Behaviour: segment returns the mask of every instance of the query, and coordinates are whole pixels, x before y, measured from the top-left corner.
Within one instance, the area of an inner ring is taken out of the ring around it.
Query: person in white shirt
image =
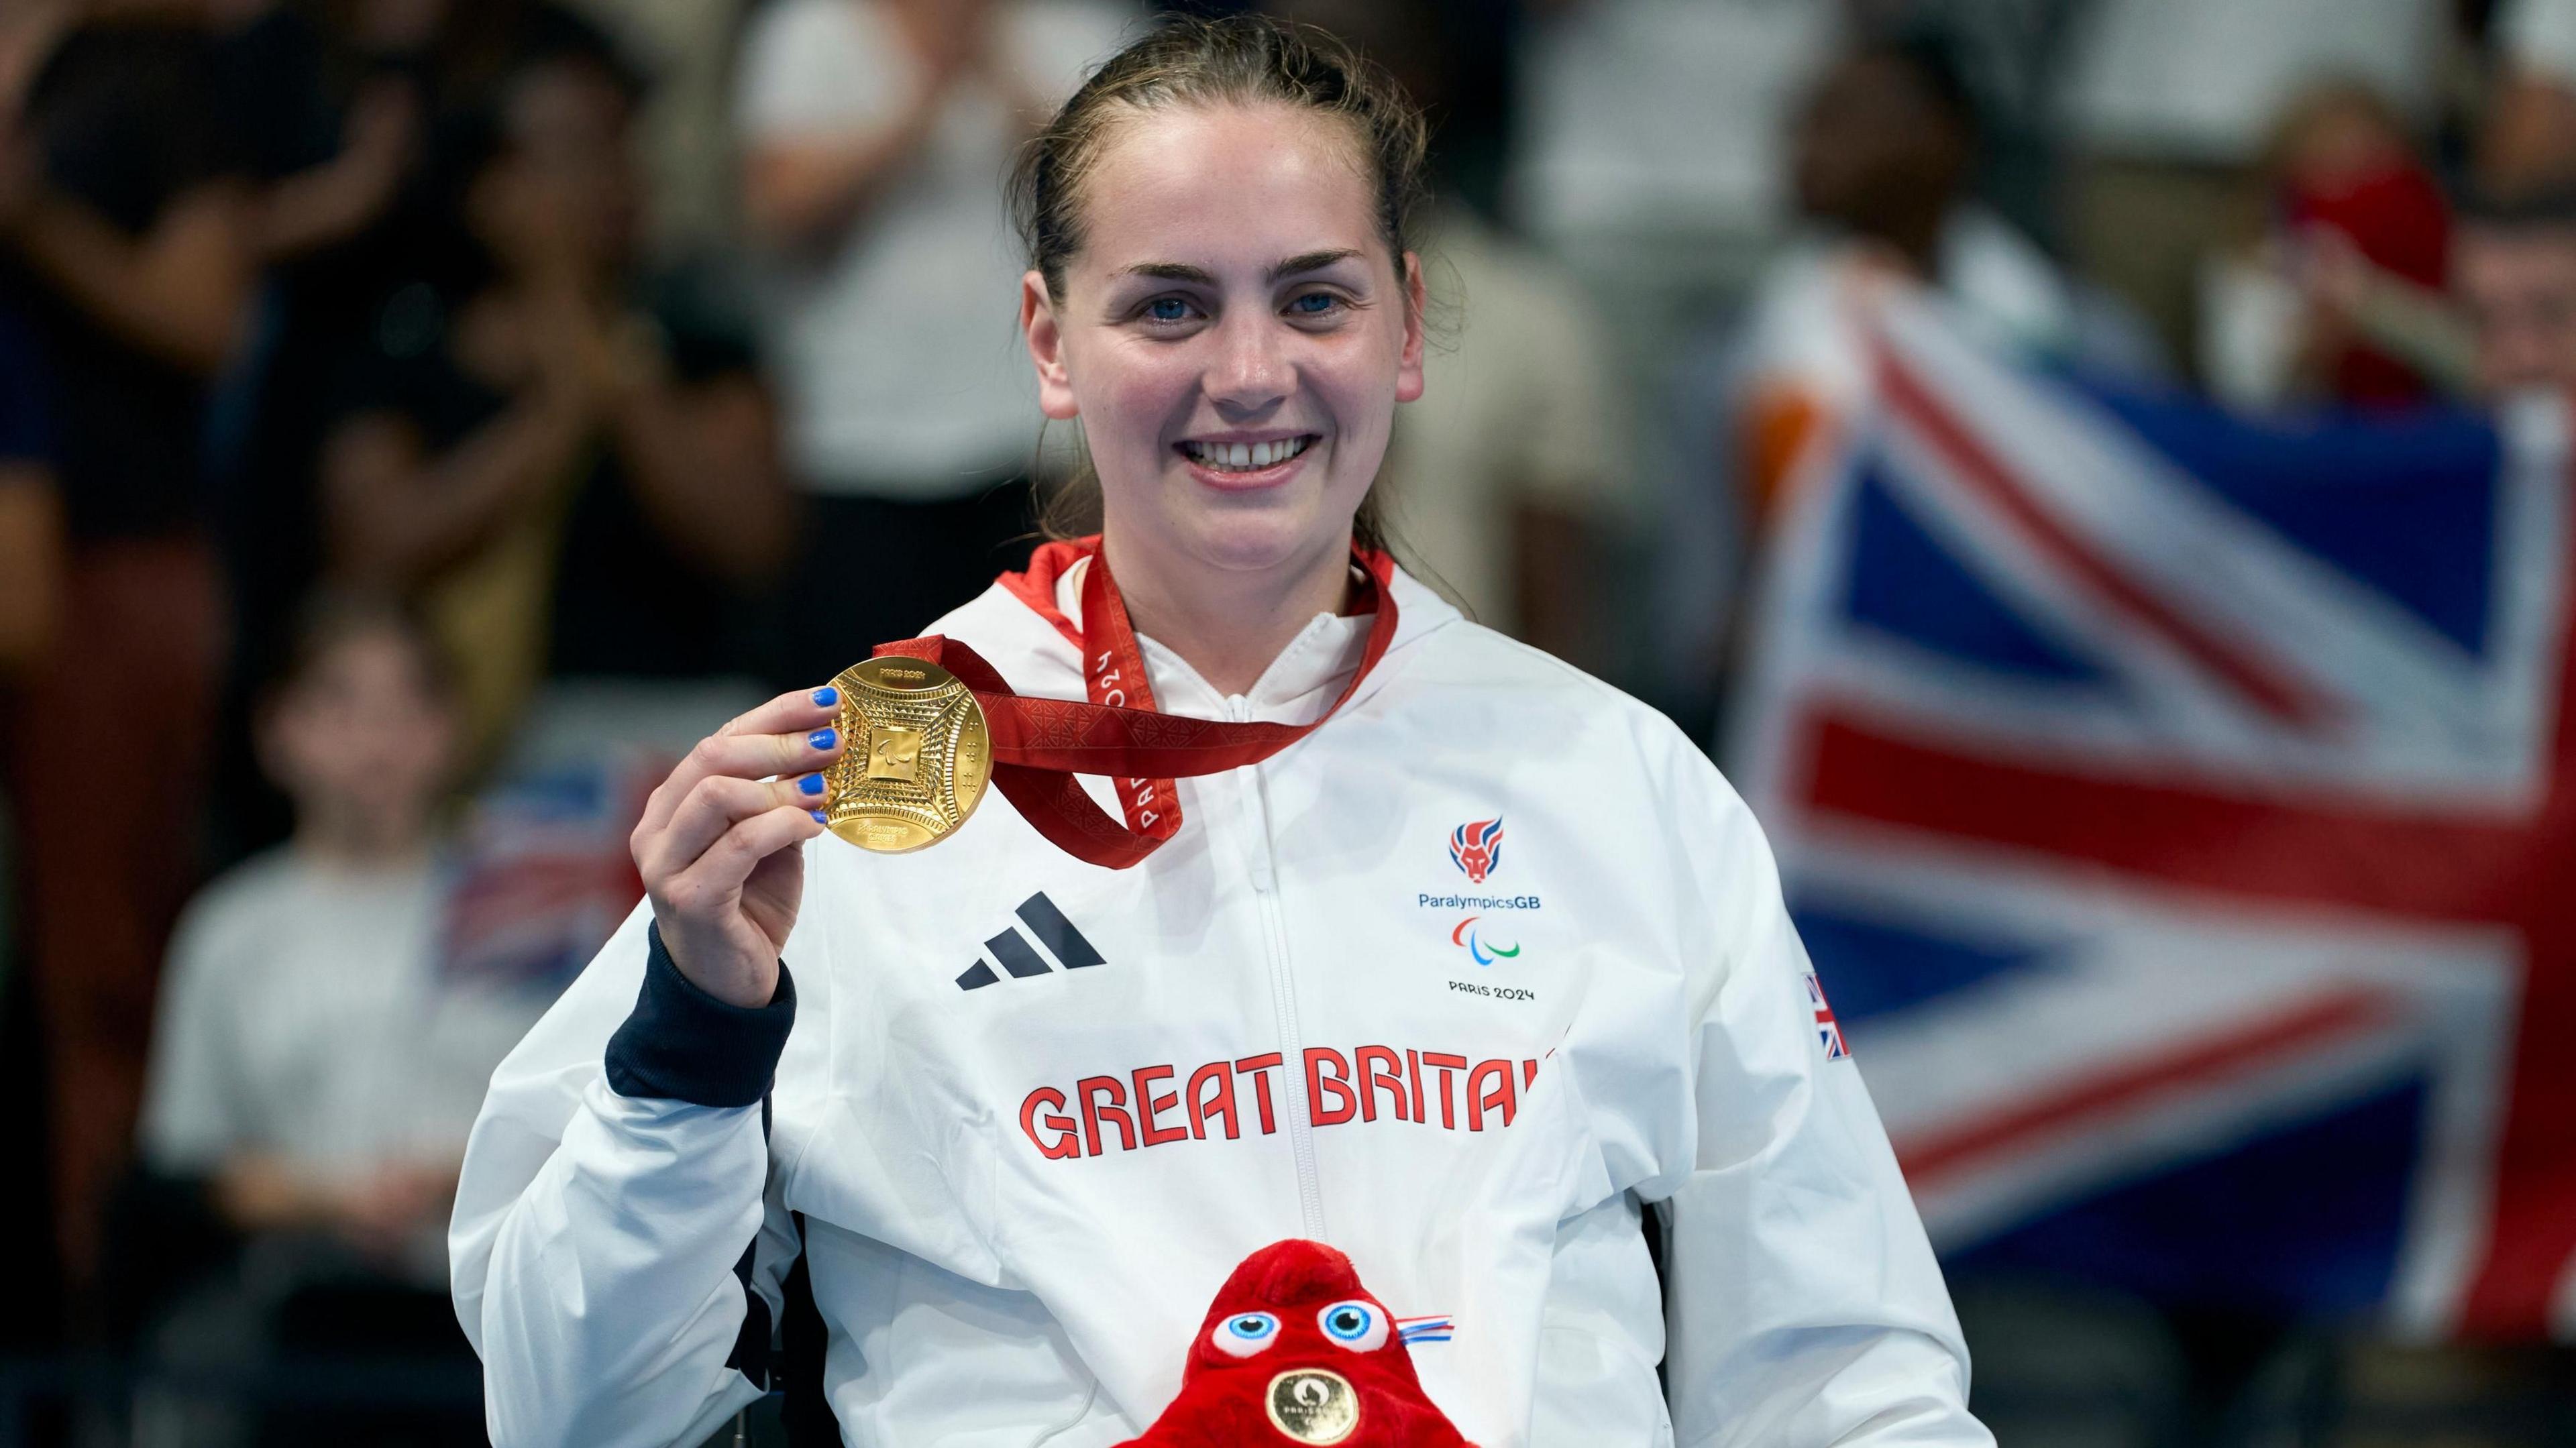
[[[219,1212],[242,1233],[327,1232],[397,1274],[437,1280],[416,1249],[447,1201],[469,1117],[457,1116],[457,1093],[422,1079],[422,1034],[429,1012],[441,888],[435,829],[456,765],[458,718],[453,691],[426,638],[399,613],[363,604],[318,610],[264,712],[258,737],[264,765],[296,805],[297,829],[291,841],[234,869],[193,901],[177,932],[157,1020],[140,1133],[143,1161],[164,1174],[205,1176]]]
[[[788,461],[807,498],[805,563],[792,586],[780,666],[789,678],[834,671],[863,656],[867,647],[921,621],[915,609],[953,607],[990,582],[1005,545],[1027,533],[1034,430],[1029,383],[1013,332],[1009,290],[1018,271],[998,183],[1018,146],[1072,89],[1084,67],[1115,49],[1134,12],[1109,0],[781,0],[756,14],[743,40],[736,89],[744,225],[759,254],[765,351],[780,390]]]
[[[450,980],[439,964],[449,891],[441,818],[454,784],[463,729],[455,686],[421,623],[385,604],[344,599],[314,604],[257,719],[260,760],[296,808],[293,838],[214,881],[188,906],[175,937],[157,1012],[139,1132],[140,1166],[111,1217],[107,1317],[145,1331],[141,1417],[192,1442],[459,1442],[453,1405],[272,1404],[255,1418],[225,1393],[257,1381],[271,1354],[393,1354],[428,1375],[473,1364],[443,1309],[443,1227],[470,1125],[491,1071],[546,1002]]]
[[[1398,404],[1421,395],[1423,277],[1410,240],[1423,149],[1420,115],[1336,41],[1266,19],[1175,22],[1110,59],[1041,135],[1018,176],[1028,260],[1020,313],[1045,415],[1085,425],[1101,534],[1057,541],[904,650],[967,665],[969,648],[1020,697],[985,687],[1002,793],[917,854],[872,854],[822,834],[952,744],[877,722],[845,741],[833,689],[781,696],[704,742],[655,794],[633,839],[649,899],[499,1071],[470,1145],[450,1237],[457,1313],[484,1358],[489,1428],[500,1446],[691,1444],[761,1393],[785,1280],[799,1259],[828,1338],[818,1385],[846,1443],[1105,1447],[1131,1438],[1170,1402],[1211,1294],[1247,1253],[1284,1237],[1332,1243],[1398,1317],[1446,1317],[1455,1332],[1411,1351],[1429,1397],[1482,1446],[1650,1444],[1984,1448],[1954,1314],[1878,1120],[1791,927],[1761,831],[1712,766],[1669,722],[1568,666],[1466,621],[1385,556],[1370,499]],[[1108,730],[1108,754],[1050,755],[1045,719]],[[1111,765],[1120,820],[1056,767]],[[1640,1223],[1650,1202],[1666,1227],[1660,1283]]]
[[[2032,240],[1976,199],[1974,187],[1983,153],[1981,118],[1948,36],[1925,29],[1864,38],[1827,67],[1800,110],[1793,131],[1791,178],[1804,230],[1767,272],[1753,294],[1740,340],[1749,396],[1734,422],[1752,493],[1768,503],[1809,434],[1826,432],[1848,417],[1869,389],[1869,359],[1848,317],[1853,288],[1874,277],[1924,286],[1946,297],[1960,321],[1990,343],[2034,362],[2134,380],[2154,375],[2159,365],[2153,341],[2118,303],[2062,271]]]
[[[1985,152],[1981,111],[1958,62],[1954,35],[1928,28],[1866,34],[1828,62],[1792,118],[1787,170],[1801,225],[1679,388],[1678,434],[1691,441],[1658,534],[1659,641],[1682,698],[1711,709],[1731,665],[1733,590],[1799,477],[1843,440],[1874,389],[1867,339],[1854,323],[1854,300],[1869,287],[1920,287],[1941,295],[1953,316],[1987,342],[2028,360],[2136,382],[2160,377],[2154,338],[2119,302],[2064,272],[2038,245],[1974,195]]]

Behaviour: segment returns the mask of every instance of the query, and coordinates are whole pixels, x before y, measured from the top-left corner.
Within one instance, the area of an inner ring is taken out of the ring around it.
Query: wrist
[[[674,1100],[702,1106],[739,1107],[757,1103],[767,1092],[793,1022],[796,1004],[792,977],[781,961],[769,997],[756,1007],[718,997],[684,975],[665,944],[658,921],[648,927],[645,969],[635,1008],[608,1043],[605,1061],[608,1083],[618,1094],[632,1098]]]
[[[728,960],[727,942],[720,939],[699,939],[686,927],[666,932],[658,918],[652,927],[647,949],[658,948],[661,962],[666,962],[682,982],[731,1010],[758,1011],[775,1003],[779,992],[779,975],[776,963]]]

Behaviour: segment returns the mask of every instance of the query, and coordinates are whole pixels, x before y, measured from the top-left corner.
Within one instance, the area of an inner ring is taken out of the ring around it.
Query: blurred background
[[[2563,395],[2576,381],[2576,0],[1280,0],[1395,71],[1436,120],[1435,355],[1382,478],[1407,561],[1476,615],[1656,703],[1713,751],[1765,820],[1824,988],[1816,1028],[1871,1081],[1956,1292],[1976,1360],[1975,1405],[2007,1445],[2576,1445],[2576,1197],[2576,718],[2567,711],[2576,535]],[[0,0],[0,1076],[17,1107],[0,1127],[0,1444],[480,1443],[477,1369],[446,1307],[442,1229],[462,1141],[491,1068],[640,894],[623,841],[643,794],[691,739],[771,691],[816,683],[1017,567],[1066,439],[1038,435],[999,182],[1035,122],[1153,9],[1103,0]]]

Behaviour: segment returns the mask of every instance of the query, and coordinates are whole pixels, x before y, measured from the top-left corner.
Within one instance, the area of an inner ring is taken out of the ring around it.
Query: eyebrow
[[[1284,278],[1321,270],[1344,260],[1362,255],[1356,248],[1320,250],[1291,256],[1266,270],[1265,281],[1274,284]],[[1166,262],[1145,262],[1125,268],[1122,274],[1211,286],[1218,284],[1215,276],[1205,269],[1184,263]]]
[[[1324,269],[1341,261],[1362,255],[1357,249],[1344,248],[1314,251],[1290,257],[1270,269],[1266,274],[1265,280],[1275,283],[1281,279]]]

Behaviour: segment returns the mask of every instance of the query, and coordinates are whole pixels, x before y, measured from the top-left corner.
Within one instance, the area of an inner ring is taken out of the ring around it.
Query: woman
[[[1479,1443],[1979,1444],[1953,1314],[1863,1087],[1817,1034],[1806,969],[1757,828],[1724,783],[1666,721],[1565,666],[1469,624],[1376,553],[1367,501],[1397,403],[1420,393],[1422,281],[1404,231],[1421,150],[1419,120],[1334,44],[1260,21],[1163,29],[1112,59],[1067,105],[1023,167],[1024,329],[1047,415],[1081,422],[1098,474],[1102,540],[1057,544],[940,625],[1030,695],[1135,703],[1200,720],[1320,726],[1258,762],[1182,782],[1174,829],[1165,781],[1117,781],[1133,837],[1170,836],[1131,870],[1093,868],[1054,843],[1098,844],[1058,818],[992,805],[931,850],[885,857],[816,838],[836,736],[830,691],[781,697],[706,742],[657,794],[634,841],[652,899],[499,1073],[470,1152],[451,1240],[460,1314],[486,1359],[490,1423],[499,1444],[692,1442],[748,1399],[780,1283],[799,1253],[831,1336],[823,1389],[852,1443],[1115,1443],[1168,1403],[1205,1302],[1238,1258],[1281,1237],[1331,1240],[1395,1312],[1455,1322],[1413,1354],[1432,1397]],[[1667,1321],[1639,1220],[1651,1200],[1670,1224],[1672,1422],[1657,1384]]]

